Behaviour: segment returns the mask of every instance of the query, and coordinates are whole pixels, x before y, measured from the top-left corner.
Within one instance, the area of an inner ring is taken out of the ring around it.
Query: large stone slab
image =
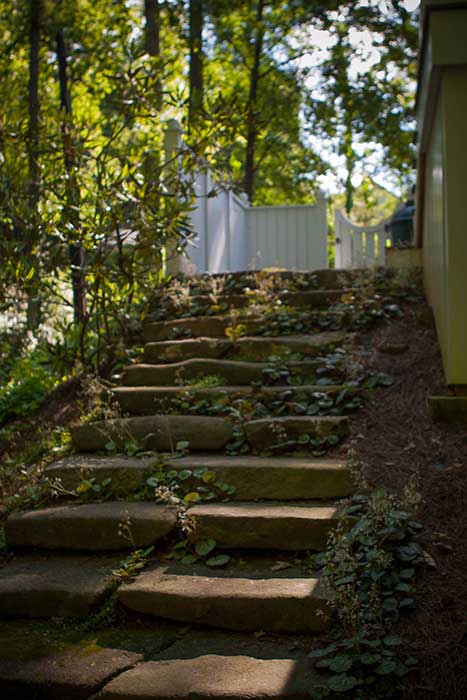
[[[256,289],[261,281],[266,279],[274,283],[277,289],[284,289],[289,281],[294,285],[298,285],[300,289],[339,289],[350,286],[363,275],[368,274],[368,271],[360,269],[356,270],[329,268],[313,270],[293,270],[287,269],[255,270],[214,273],[210,275],[198,275],[185,279],[185,283],[191,289],[193,294],[197,294],[209,287],[210,280],[222,280],[226,289],[235,289],[242,292],[245,288]]]
[[[352,492],[352,481],[350,472],[345,463],[337,460],[285,457],[264,458],[246,455],[238,457],[205,454],[201,456],[192,455],[167,462],[166,469],[193,470],[204,468],[215,473],[217,483],[227,483],[236,489],[228,498],[236,500],[253,500],[257,499],[280,500],[321,499],[346,497]],[[59,479],[65,488],[74,490],[84,477],[97,479],[98,484],[110,477],[112,493],[123,497],[142,486],[147,476],[159,462],[156,458],[127,457],[122,455],[108,456],[98,456],[85,454],[70,456],[52,464],[44,472],[49,479]],[[186,482],[194,485],[198,482],[195,478]]]
[[[245,423],[245,430],[248,441],[255,449],[267,449],[280,444],[288,440],[295,440],[305,434],[318,438],[324,438],[334,435],[340,439],[348,435],[348,418],[331,416],[317,417],[300,416],[298,417],[268,418],[253,420]]]
[[[110,571],[118,566],[119,559],[106,557],[92,557],[48,556],[31,555],[16,557],[2,568],[0,574],[0,615],[6,617],[84,617],[111,592],[116,582]]]
[[[321,289],[333,289],[335,290],[350,286],[363,274],[368,271],[330,268],[310,270],[254,270],[225,273],[219,273],[211,275],[212,278],[220,277],[227,281],[231,279],[241,282],[245,279],[245,284],[252,289],[257,287],[259,279],[267,279],[276,281],[282,289],[284,282],[290,281],[295,284],[299,282],[302,288]],[[199,278],[195,276],[189,280],[192,287],[199,285]]]
[[[123,371],[122,382],[125,386],[175,386],[204,377],[214,375],[220,377],[226,384],[237,385],[245,385],[264,379],[264,370],[270,367],[269,363],[228,360],[194,358],[171,364],[136,364],[128,367]],[[318,365],[317,361],[309,360],[307,361],[291,361],[287,363],[292,375],[301,377],[305,381],[312,383]]]
[[[301,307],[317,309],[324,309],[339,301],[345,290],[341,289],[336,290],[322,289],[302,290],[296,291],[283,289],[272,293],[275,302],[279,301],[283,306]],[[224,293],[218,296],[217,304],[226,308],[244,308],[255,302],[255,298],[245,294],[233,293]],[[199,314],[199,308],[209,310],[213,304],[212,296],[208,294],[195,294],[189,299]],[[179,316],[185,316],[189,308],[177,305],[175,301],[171,302],[166,296],[164,303],[165,310],[175,317]],[[263,297],[258,295],[259,303],[261,303]]]
[[[143,660],[142,654],[123,650],[76,644],[68,646],[65,651],[57,651],[35,659],[16,661],[0,661],[0,691],[3,697],[9,700],[22,700],[29,698],[42,700],[85,700],[117,675],[127,670]]]
[[[184,575],[168,574],[162,566],[144,571],[132,584],[125,584],[118,589],[119,601],[128,608],[140,613],[175,620],[235,630],[261,630],[275,632],[320,632],[329,625],[330,606],[316,578],[268,578],[264,579],[240,577]]]
[[[232,323],[230,316],[198,316],[190,318],[180,318],[173,321],[155,321],[151,323],[146,323],[143,328],[143,332],[144,340],[148,343],[155,342],[159,340],[169,340],[175,336],[175,338],[188,334],[195,338],[226,338],[226,330]],[[250,318],[247,320],[242,319],[241,323],[246,326],[246,331],[248,335],[255,335],[262,324],[261,318]]]
[[[262,549],[273,550],[323,550],[326,546],[329,535],[340,520],[338,507],[253,503],[235,504],[216,504],[210,503],[193,507],[188,511],[195,521],[195,526],[189,536],[193,542],[213,538],[220,548]]]
[[[252,397],[260,401],[284,398],[288,401],[299,401],[304,398],[309,400],[312,394],[319,392],[328,396],[337,396],[345,387],[343,386],[304,385],[264,386],[260,388],[249,385],[230,385],[205,388],[199,388],[195,386],[155,387],[142,386],[134,387],[118,387],[112,390],[113,399],[120,407],[123,414],[153,414],[160,410],[160,400],[183,398],[188,394],[198,399],[217,400],[222,397],[229,397],[233,399],[248,397]]]
[[[190,456],[171,461],[167,468],[195,470],[204,467],[216,474],[217,481],[226,483],[234,487],[236,491],[228,498],[242,500],[288,500],[336,498],[348,496],[352,490],[352,480],[350,472],[345,462],[335,460],[289,457],[260,457],[247,455],[241,456],[203,455],[205,456]]]
[[[320,682],[309,661],[297,661],[289,659],[264,660],[243,656],[231,656],[207,655],[192,659],[146,662],[120,675],[106,686],[98,696],[99,700],[189,700],[193,699],[222,700],[313,700],[313,687]]]
[[[130,548],[133,544],[120,534],[120,523],[129,522],[134,546],[144,547],[154,544],[168,534],[176,526],[177,518],[175,510],[165,506],[148,502],[106,502],[75,505],[66,505],[14,514],[7,519],[5,526],[5,535],[7,544],[12,547],[33,547],[47,549],[102,551],[115,551]]]
[[[225,419],[213,417],[193,416],[171,416],[157,415],[153,416],[116,419],[80,425],[71,428],[71,435],[74,446],[81,451],[96,451],[103,450],[108,443],[112,442],[120,449],[124,449],[127,442],[133,441],[149,450],[164,451],[173,451],[179,441],[188,441],[191,450],[222,450],[231,438],[233,429],[232,423]]]
[[[107,479],[111,480],[110,488],[113,496],[124,496],[140,488],[143,484],[146,476],[159,461],[156,457],[129,457],[125,455],[96,456],[91,454],[74,454],[52,463],[45,468],[45,477],[52,482],[58,480],[65,489],[72,490],[76,488],[83,479],[94,478],[99,485]]]
[[[200,316],[166,321],[158,321],[145,324],[143,331],[144,338],[146,342],[152,342],[164,340],[170,340],[174,335],[177,337],[181,334],[191,333],[191,337],[197,337],[226,338],[226,330],[232,323],[230,316]],[[237,321],[245,326],[245,334],[250,335],[255,335],[264,322],[261,318],[243,317]]]
[[[144,359],[146,363],[175,362],[195,358],[203,358],[220,359],[227,356],[259,361],[265,361],[272,355],[285,356],[288,352],[305,354],[310,357],[322,354],[340,345],[352,335],[341,332],[330,332],[311,335],[271,337],[261,336],[239,338],[235,344],[225,338],[208,338],[184,339],[177,341],[163,341],[147,343],[144,349]]]

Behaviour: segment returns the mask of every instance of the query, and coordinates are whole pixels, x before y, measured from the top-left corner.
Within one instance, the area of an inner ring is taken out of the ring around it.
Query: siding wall
[[[447,384],[467,385],[467,127],[467,67],[456,67],[443,70],[439,93],[426,154],[423,236],[425,283],[428,298],[433,310],[442,352]]]
[[[418,242],[423,245],[425,284],[428,298],[433,310],[442,353],[446,383],[467,387],[467,3],[463,0],[422,0],[421,11],[423,32],[421,45],[420,72],[417,102],[419,138],[418,211]]]

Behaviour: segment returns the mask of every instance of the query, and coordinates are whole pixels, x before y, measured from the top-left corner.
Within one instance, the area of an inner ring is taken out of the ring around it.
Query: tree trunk
[[[193,125],[203,107],[203,62],[202,41],[203,19],[203,0],[190,0],[190,34],[189,41],[190,55],[189,78],[189,124]]]
[[[84,322],[86,318],[85,278],[83,273],[84,261],[84,251],[77,237],[79,225],[79,187],[76,179],[75,166],[75,157],[70,127],[71,117],[71,97],[68,87],[67,64],[67,56],[63,30],[58,30],[56,36],[56,44],[59,73],[60,99],[60,108],[62,112],[62,138],[65,168],[67,172],[67,178],[66,195],[68,211],[68,217],[74,228],[73,237],[69,244],[69,250],[73,295],[73,303],[75,322]]]
[[[352,183],[352,180],[355,169],[356,159],[353,147],[353,131],[351,118],[347,115],[346,122],[346,129],[344,138],[345,148],[345,156],[347,175],[346,173],[345,188],[345,209],[348,216],[350,215],[353,207],[354,191],[354,187]]]
[[[29,71],[28,97],[29,103],[29,170],[31,198],[34,209],[36,209],[39,196],[39,179],[40,175],[38,159],[39,143],[39,66],[40,58],[39,54],[40,44],[40,25],[42,9],[42,4],[41,0],[30,0],[30,48]]]
[[[28,152],[29,189],[31,220],[31,242],[36,241],[38,237],[39,227],[38,207],[40,192],[39,145],[39,80],[40,58],[40,30],[42,11],[42,0],[30,0],[29,15],[29,72],[28,93],[29,115]],[[34,284],[28,291],[27,324],[29,330],[35,331],[40,324],[40,302],[37,283],[33,279]],[[29,243],[25,242],[29,253]]]
[[[145,18],[145,30],[146,50],[150,56],[160,58],[160,7],[159,0],[145,0],[144,6]],[[162,107],[162,85],[159,78],[156,82],[156,108],[159,112]]]
[[[264,35],[264,28],[262,23],[264,6],[264,0],[258,0],[256,15],[256,30],[254,46],[253,62],[250,73],[250,83],[247,107],[247,139],[245,161],[244,189],[251,204],[253,200],[254,194],[255,164],[255,153],[257,134],[256,111],[256,106],[260,75],[260,66],[263,47]]]

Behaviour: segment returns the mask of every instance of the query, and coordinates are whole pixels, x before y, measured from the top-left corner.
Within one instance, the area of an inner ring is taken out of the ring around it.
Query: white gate
[[[391,236],[385,227],[390,222],[390,217],[372,226],[358,226],[352,223],[341,210],[336,210],[334,220],[334,236],[335,268],[342,269],[378,266],[385,266],[385,250],[391,243]]]
[[[247,211],[247,219],[249,267],[259,269],[266,267],[279,267],[302,270],[328,268],[326,199],[323,193],[319,193],[316,205],[276,206],[268,206],[250,207]]]
[[[188,245],[187,255],[197,271],[214,273],[273,267],[302,270],[328,268],[326,198],[322,194],[316,205],[278,206],[249,206],[245,195],[239,196],[221,185],[216,185],[210,171],[198,175],[195,182],[196,205],[190,216],[193,229],[196,234]]]

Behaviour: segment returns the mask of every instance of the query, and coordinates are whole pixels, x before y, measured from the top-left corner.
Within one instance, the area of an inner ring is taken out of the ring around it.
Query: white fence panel
[[[249,268],[280,267],[291,269],[315,269],[328,267],[326,205],[326,199],[321,196],[316,205],[290,206],[275,206],[253,207],[247,210],[248,234],[248,264]]]
[[[187,248],[187,254],[191,263],[195,265],[197,272],[208,272],[215,273],[247,269],[248,262],[247,255],[248,248],[246,219],[248,208],[242,200],[229,190],[213,182],[209,171],[197,175],[194,186],[196,199],[194,208],[190,214],[190,219],[195,235],[190,241]]]
[[[230,270],[235,271],[246,270],[248,265],[247,214],[249,208],[241,198],[230,192],[229,204],[230,218]]]
[[[187,255],[198,271],[203,271],[207,268],[208,262],[206,230],[208,217],[207,214],[208,209],[206,196],[207,188],[207,173],[199,173],[196,178],[194,185],[196,200],[196,205],[190,214],[190,222],[195,235],[189,242],[187,248]]]
[[[335,258],[335,267],[339,269],[379,266],[385,266],[385,250],[390,240],[390,233],[386,231],[386,226],[390,220],[390,217],[373,226],[357,226],[350,221],[340,209],[335,211],[335,240],[334,244]]]

